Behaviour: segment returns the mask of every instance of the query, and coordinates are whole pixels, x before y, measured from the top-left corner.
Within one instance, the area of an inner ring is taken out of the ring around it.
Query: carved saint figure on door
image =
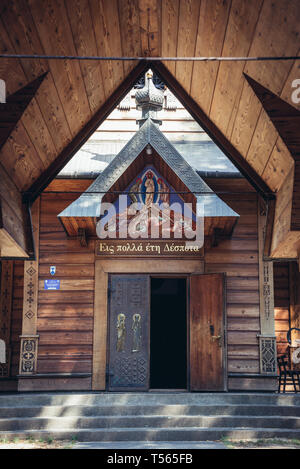
[[[6,352],[5,341],[1,339],[0,340],[0,363],[5,364],[6,362]]]
[[[137,352],[140,350],[141,340],[141,315],[139,314],[134,314],[133,317],[133,323],[132,327],[133,333],[133,343],[132,352]]]
[[[125,321],[126,317],[125,314],[121,313],[117,315],[117,327],[116,325],[117,331],[117,343],[116,348],[117,352],[119,352],[124,351],[125,343],[126,332]]]

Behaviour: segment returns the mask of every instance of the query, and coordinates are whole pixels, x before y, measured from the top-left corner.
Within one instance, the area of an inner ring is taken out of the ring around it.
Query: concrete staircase
[[[285,438],[300,439],[300,395],[295,394],[239,393],[96,393],[73,393],[0,394],[0,438],[28,437],[39,438],[51,437],[57,440],[67,440],[76,439],[83,442],[104,442],[181,441],[190,442],[210,440],[219,440],[224,436],[232,439]]]

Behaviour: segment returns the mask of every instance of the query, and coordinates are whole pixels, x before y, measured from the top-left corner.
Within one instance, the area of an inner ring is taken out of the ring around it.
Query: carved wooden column
[[[35,246],[36,261],[24,261],[24,284],[23,305],[22,330],[20,350],[19,375],[23,375],[28,376],[36,373],[37,363],[38,344],[37,325],[38,288],[39,245],[39,221],[40,199],[38,198],[33,205],[31,213],[32,218],[33,231]]]
[[[11,347],[10,337],[11,325],[12,301],[13,277],[13,261],[1,261],[1,292],[0,299],[0,337],[1,345],[0,374],[0,378],[6,378],[10,376],[10,369]]]
[[[260,300],[260,320],[261,332],[258,336],[259,340],[260,356],[260,373],[273,375],[277,375],[276,344],[274,310],[274,296],[273,273],[273,262],[264,260],[264,245],[267,216],[267,208],[265,202],[260,198],[258,198],[258,234],[259,256],[259,278]]]

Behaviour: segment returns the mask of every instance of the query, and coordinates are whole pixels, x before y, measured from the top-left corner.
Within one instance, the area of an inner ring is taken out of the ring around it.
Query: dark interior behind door
[[[186,298],[186,278],[151,278],[151,318],[150,327],[151,331],[150,342],[150,388],[159,389],[186,389],[187,385],[187,331]]]

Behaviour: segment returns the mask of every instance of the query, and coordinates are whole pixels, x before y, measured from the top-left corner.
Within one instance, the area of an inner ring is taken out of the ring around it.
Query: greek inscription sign
[[[193,245],[189,246],[185,241],[180,242],[166,241],[126,241],[113,240],[109,241],[98,241],[96,244],[96,256],[99,257],[143,257],[159,257],[163,256],[168,257],[203,257],[203,248],[198,246]]]

